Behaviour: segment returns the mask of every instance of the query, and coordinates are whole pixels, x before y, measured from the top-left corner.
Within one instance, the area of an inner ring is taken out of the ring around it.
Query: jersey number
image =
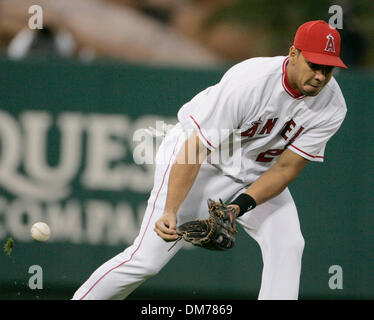
[[[256,160],[256,161],[263,162],[271,162],[274,158],[275,157],[280,155],[284,150],[285,149],[270,149],[266,151],[259,154]]]

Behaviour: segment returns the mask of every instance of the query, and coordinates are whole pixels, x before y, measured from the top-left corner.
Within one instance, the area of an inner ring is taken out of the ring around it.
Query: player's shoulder
[[[325,94],[328,101],[331,109],[342,116],[345,116],[347,109],[345,98],[339,85],[335,78],[336,77],[332,77],[328,84],[326,86]]]
[[[281,75],[282,71],[282,65],[287,57],[283,56],[277,56],[275,57],[257,57],[248,59],[238,63],[234,65],[225,73],[224,78],[228,78],[249,81],[257,81],[268,78],[276,74]]]
[[[286,56],[277,56],[273,57],[255,57],[244,60],[232,66],[232,69],[239,69],[248,67],[249,68],[257,68],[268,67],[270,70],[272,67],[276,67],[282,64],[286,58]]]
[[[314,112],[316,116],[314,122],[319,124],[324,123],[328,124],[335,123],[341,123],[345,118],[347,112],[347,108],[345,100],[341,90],[337,82],[333,76],[328,83],[317,96],[303,98],[305,104]]]

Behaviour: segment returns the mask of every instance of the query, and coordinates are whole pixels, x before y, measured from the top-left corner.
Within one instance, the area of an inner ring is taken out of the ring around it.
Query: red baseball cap
[[[341,39],[338,31],[323,20],[318,20],[314,21],[310,21],[303,24],[298,28],[294,40],[294,46],[301,51],[304,57],[309,61],[316,64],[340,67],[347,69],[349,68],[341,61],[340,55]]]

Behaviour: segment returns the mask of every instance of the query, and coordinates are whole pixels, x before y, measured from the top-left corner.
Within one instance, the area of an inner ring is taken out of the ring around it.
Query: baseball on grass
[[[51,232],[49,227],[46,223],[42,222],[38,222],[34,224],[33,224],[30,231],[31,231],[31,235],[34,240],[42,242],[48,240],[51,234]]]

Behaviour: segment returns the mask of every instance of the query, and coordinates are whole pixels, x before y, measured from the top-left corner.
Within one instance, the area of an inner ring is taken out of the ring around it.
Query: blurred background
[[[343,10],[344,27],[341,31],[343,40],[343,58],[350,67],[371,68],[374,62],[374,49],[370,42],[374,34],[373,12],[373,2],[369,0],[343,1],[301,1],[292,0],[281,3],[275,0],[150,0],[41,0],[37,3],[43,10],[43,29],[31,31],[27,23],[32,15],[29,9],[35,2],[28,0],[0,0],[0,44],[3,52],[11,58],[18,59],[33,56],[75,58],[84,61],[106,58],[112,58],[124,61],[154,63],[170,65],[193,66],[204,67],[236,62],[255,56],[270,56],[286,54],[294,36],[295,29],[305,21],[319,19],[328,21],[333,14],[328,12],[331,5],[339,5]]]
[[[0,0],[0,239],[3,244],[10,238],[14,239],[13,252],[0,254],[0,299],[70,299],[74,292],[98,266],[131,244],[137,235],[153,180],[153,164],[139,163],[138,142],[134,138],[139,129],[157,126],[157,121],[175,124],[178,109],[200,91],[217,82],[231,65],[251,57],[286,55],[299,25],[310,20],[329,20],[334,14],[328,10],[333,4],[341,7],[343,16],[341,57],[350,70],[336,70],[335,76],[343,91],[349,110],[343,126],[329,144],[325,164],[310,164],[290,188],[299,209],[302,229],[306,243],[300,289],[300,299],[372,299],[374,295],[374,227],[371,209],[373,205],[373,159],[374,43],[374,2],[370,0],[342,1],[308,0],[302,1],[240,0],[39,0]],[[161,272],[130,295],[129,299],[192,299],[209,298],[256,299],[260,285],[262,263],[258,245],[241,230],[237,246],[228,253],[211,253],[186,246]],[[31,225],[38,221],[46,221],[52,229],[51,239],[45,243],[33,242],[29,232]],[[30,289],[33,264],[43,269],[43,289]],[[332,265],[342,269],[342,286],[330,286],[335,280]]]

